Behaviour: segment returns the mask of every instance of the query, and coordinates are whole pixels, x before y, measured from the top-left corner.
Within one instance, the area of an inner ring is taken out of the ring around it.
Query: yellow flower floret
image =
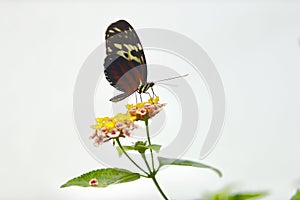
[[[106,129],[111,129],[115,127],[115,123],[113,121],[109,121],[105,123],[104,126]]]
[[[152,104],[150,103],[154,104],[157,104],[159,101],[159,96],[154,97],[156,98],[151,98],[148,100],[148,103]]]

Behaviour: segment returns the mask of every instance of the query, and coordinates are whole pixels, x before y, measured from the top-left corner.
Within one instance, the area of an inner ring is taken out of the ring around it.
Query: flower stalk
[[[124,149],[121,143],[120,142],[119,138],[116,139],[117,143],[122,151],[129,160],[137,167],[143,172],[148,175],[143,177],[147,178],[151,178],[159,192],[165,200],[167,200],[168,199],[166,195],[165,195],[158,182],[156,178],[156,174],[157,172],[154,166],[153,152],[151,148],[150,150],[151,154],[152,165],[153,169],[150,168],[148,161],[146,157],[145,153],[140,153],[149,171],[149,173],[148,173],[144,170],[134,161],[132,159],[127,153]],[[145,121],[147,136],[148,142],[150,146],[151,144],[151,140],[149,136],[149,130],[148,123],[148,119],[145,120]]]
[[[151,157],[152,166],[152,170],[150,176],[152,179],[156,187],[165,200],[169,199],[166,197],[168,196],[166,196],[161,188],[158,183],[155,176],[156,176],[156,170],[154,166],[154,162],[153,153],[152,149],[150,149]],[[147,134],[147,138],[149,145],[151,145],[150,132],[149,130],[148,121],[150,119],[146,118],[145,121],[146,130]]]
[[[165,195],[158,183],[155,177],[155,173],[152,178],[153,181],[156,187],[165,200],[168,200],[167,196]]]
[[[151,143],[150,137],[150,133],[149,131],[148,120],[150,119],[146,118],[145,120],[145,124],[146,128],[147,138],[149,145],[153,145]],[[152,170],[155,171],[154,162],[153,153],[152,149],[150,149],[151,159],[152,166]]]
[[[148,173],[134,161],[127,153],[124,149],[120,142],[119,138],[116,139],[118,145],[126,157],[138,168],[144,173],[148,176],[152,175],[151,174],[151,170],[149,175],[149,173]]]

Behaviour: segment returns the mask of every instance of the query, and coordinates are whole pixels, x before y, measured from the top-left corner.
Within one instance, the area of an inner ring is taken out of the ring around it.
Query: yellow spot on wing
[[[129,51],[134,50],[134,46],[130,44],[124,44],[124,45],[128,50]]]
[[[122,32],[121,31],[119,28],[115,27],[114,26],[114,30],[118,32]]]
[[[114,46],[119,49],[122,49],[122,45],[117,43],[115,43]]]

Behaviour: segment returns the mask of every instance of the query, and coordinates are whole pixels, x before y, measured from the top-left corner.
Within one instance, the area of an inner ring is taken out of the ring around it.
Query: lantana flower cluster
[[[136,117],[136,120],[141,120],[145,119],[145,117],[151,118],[153,117],[161,111],[166,104],[166,103],[161,104],[160,102],[159,104],[159,98],[157,95],[155,98],[151,98],[147,101],[149,102],[143,102],[135,104],[127,104],[126,106],[129,114],[132,116]]]
[[[95,130],[94,134],[89,138],[94,139],[94,144],[97,146],[112,139],[115,139],[121,137],[129,137],[136,126],[134,125],[135,117],[130,115],[126,113],[126,114],[119,113],[113,117],[109,117],[97,118],[96,119],[97,124],[92,126],[93,130],[94,128]]]
[[[142,120],[154,117],[157,114],[162,110],[166,103],[159,103],[159,97],[157,96],[154,98],[150,98],[147,102],[143,102],[135,104],[127,104],[126,106],[127,110],[126,114],[119,113],[113,117],[109,117],[97,118],[96,119],[97,124],[91,127],[96,130],[90,138],[94,140],[94,144],[97,146],[112,139],[115,139],[121,137],[127,137],[131,136],[133,130],[138,127],[133,123],[138,120]]]

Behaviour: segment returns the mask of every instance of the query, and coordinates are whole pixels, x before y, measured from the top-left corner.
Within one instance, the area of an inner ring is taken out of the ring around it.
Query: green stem
[[[149,132],[148,119],[145,119],[145,123],[147,135],[147,139],[150,146],[151,144],[150,136]],[[153,156],[153,152],[151,148],[150,150],[151,156],[152,167],[153,171],[155,171],[154,162]]]
[[[141,153],[141,155],[148,169],[150,174],[152,173],[151,169],[145,155],[145,153]]]
[[[159,191],[161,195],[162,195],[165,200],[168,200],[167,196],[166,196],[160,187],[155,177],[155,174],[153,177],[152,175],[152,179],[155,185]]]
[[[132,159],[127,153],[124,149],[120,142],[119,138],[116,139],[117,143],[121,149],[122,151],[129,160],[138,168],[143,172],[149,176],[151,174],[148,173],[143,169],[133,160]]]

